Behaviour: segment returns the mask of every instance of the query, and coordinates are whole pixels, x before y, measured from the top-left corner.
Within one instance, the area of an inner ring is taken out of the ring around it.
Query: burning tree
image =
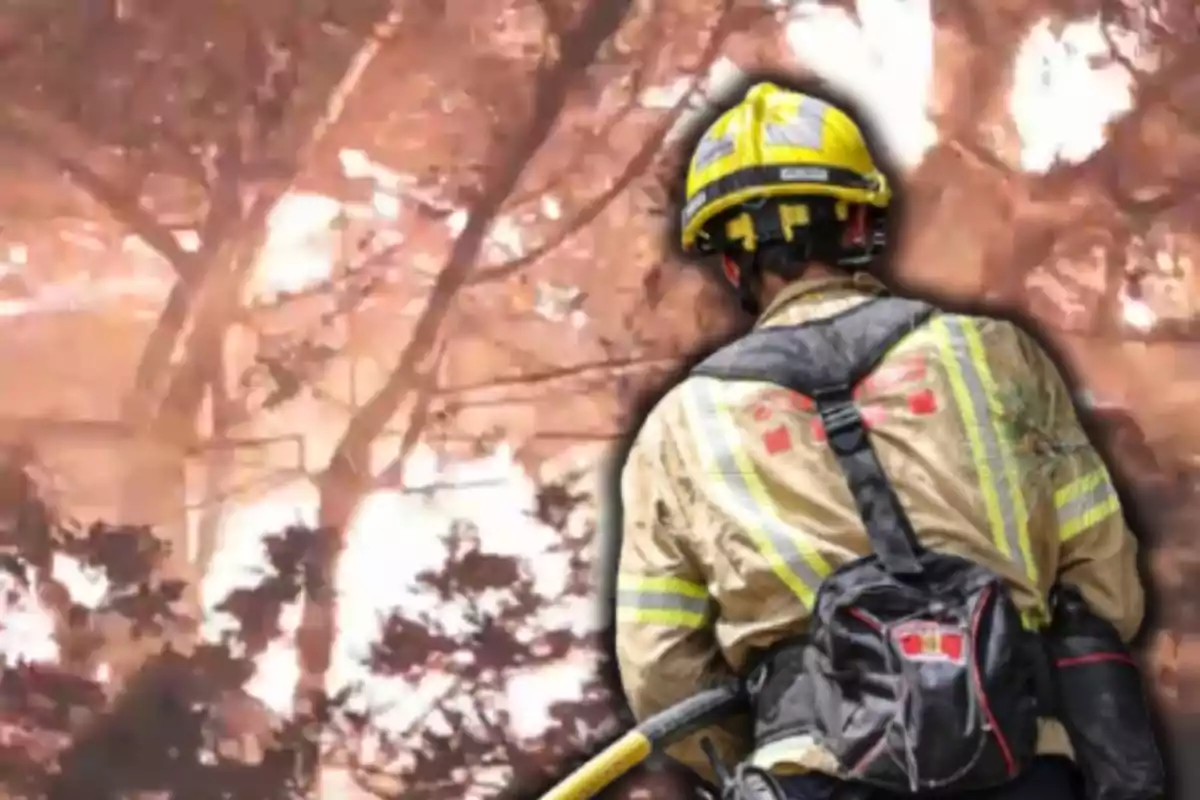
[[[194,590],[196,573],[186,559],[185,460],[210,431],[218,436],[234,422],[224,379],[224,343],[266,235],[271,213],[326,130],[386,31],[373,29],[386,18],[387,6],[376,2],[339,4],[337,12],[285,2],[200,9],[122,2],[45,7],[24,6],[4,12],[8,45],[0,62],[6,88],[0,143],[35,162],[27,184],[67,183],[74,191],[49,197],[32,190],[39,207],[67,206],[75,217],[97,219],[82,251],[69,245],[69,226],[48,237],[45,217],[4,233],[13,241],[37,243],[27,258],[39,263],[59,257],[108,261],[155,257],[174,276],[174,285],[147,340],[118,413],[131,439],[150,445],[126,449],[127,480],[116,515],[125,520],[150,522],[174,545],[159,566]],[[189,596],[193,618],[198,612],[198,598]],[[167,634],[189,638],[187,630]],[[206,406],[212,419],[200,419]]]

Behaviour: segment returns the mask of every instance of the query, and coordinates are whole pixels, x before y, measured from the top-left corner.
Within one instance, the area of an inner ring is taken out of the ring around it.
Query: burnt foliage
[[[519,796],[543,786],[613,731],[612,698],[596,673],[584,679],[582,698],[551,704],[537,724],[520,724],[531,694],[517,695],[515,680],[546,664],[596,664],[594,633],[588,623],[588,583],[585,551],[595,531],[573,512],[589,497],[562,486],[545,486],[529,513],[532,531],[553,529],[553,576],[538,575],[529,560],[488,552],[474,524],[455,521],[444,534],[445,563],[418,573],[410,588],[414,603],[386,612],[361,658],[362,678],[350,681],[332,696],[313,691],[288,714],[273,712],[246,690],[257,668],[253,659],[285,634],[282,613],[315,587],[314,555],[323,533],[302,527],[288,528],[265,537],[262,575],[251,585],[235,588],[214,609],[237,622],[221,634],[186,638],[163,636],[171,630],[195,631],[179,603],[187,587],[156,577],[165,547],[149,528],[94,523],[83,528],[57,519],[20,466],[10,464],[0,481],[4,489],[3,574],[9,607],[36,601],[54,621],[58,658],[10,659],[0,673],[0,781],[11,798],[287,798],[304,796],[318,775],[348,781],[366,796],[456,798],[479,791],[496,796]],[[94,666],[117,623],[136,641],[151,637],[162,644],[117,686]],[[104,596],[83,605],[51,577],[56,556],[65,556],[108,581]],[[402,688],[381,698],[370,686],[381,681]],[[397,706],[420,709],[397,724]]]

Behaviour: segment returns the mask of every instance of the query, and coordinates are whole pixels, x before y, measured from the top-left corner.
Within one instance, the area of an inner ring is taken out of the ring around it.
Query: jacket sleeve
[[[1077,587],[1094,612],[1111,622],[1127,642],[1139,632],[1144,616],[1144,589],[1137,567],[1137,541],[1128,526],[1107,467],[1079,422],[1072,395],[1055,364],[1031,336],[1021,333],[1028,360],[1044,403],[1044,446],[1050,461],[1049,475],[1059,538],[1058,580]]]
[[[616,616],[616,651],[622,684],[633,714],[639,722],[703,690],[733,678],[716,643],[713,626],[715,609],[706,587],[706,577],[688,545],[688,514],[680,501],[676,476],[671,474],[662,455],[661,435],[654,434],[661,441],[651,444],[648,428],[656,423],[652,415],[633,448],[622,473],[621,486],[623,518],[617,582]],[[724,761],[730,765],[749,756],[745,720],[738,719],[725,726],[706,729],[667,750],[668,754],[710,782],[715,778],[699,742],[707,735]]]

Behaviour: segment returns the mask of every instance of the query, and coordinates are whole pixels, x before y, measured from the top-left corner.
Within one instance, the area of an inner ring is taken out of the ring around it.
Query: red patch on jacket
[[[780,425],[762,434],[762,440],[763,444],[768,454],[775,455],[783,452],[790,451],[793,447],[792,437],[788,429],[785,425]]]
[[[926,359],[921,354],[912,354],[898,359],[882,366],[855,386],[854,395],[856,399],[866,394],[910,386],[925,380],[927,373]]]
[[[884,392],[897,392],[908,389],[903,395],[910,414],[924,416],[936,413],[940,406],[939,398],[931,388],[920,386],[928,377],[927,358],[920,353],[901,356],[882,366],[854,387],[853,394],[868,430],[887,419],[888,411],[882,406],[869,402],[869,396]],[[766,390],[751,408],[751,416],[755,422],[764,424],[771,423],[779,413],[801,412],[815,414],[809,421],[810,434],[815,442],[824,443],[827,438],[813,399],[798,392],[780,388],[772,388]],[[773,455],[789,452],[794,448],[795,443],[785,424],[776,423],[760,434],[766,453]]]
[[[937,396],[931,388],[926,388],[909,394],[907,398],[909,409],[914,415],[930,415],[936,413],[939,405]]]

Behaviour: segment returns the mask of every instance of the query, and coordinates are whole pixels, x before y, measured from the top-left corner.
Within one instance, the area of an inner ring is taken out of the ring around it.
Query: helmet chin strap
[[[760,300],[762,284],[762,272],[759,266],[760,253],[756,251],[751,254],[750,263],[744,268],[739,269],[738,279],[734,285],[740,306],[744,312],[756,318],[761,314],[763,310]]]
[[[744,312],[757,318],[761,314],[763,309],[759,300],[759,289],[761,285],[761,277],[756,269],[749,273],[744,273],[736,288],[739,304]]]

